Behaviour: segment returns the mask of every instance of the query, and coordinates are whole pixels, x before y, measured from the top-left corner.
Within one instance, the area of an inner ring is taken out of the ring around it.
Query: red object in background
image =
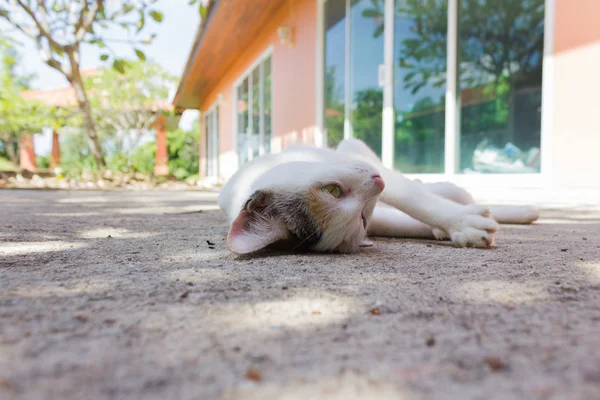
[[[24,170],[33,171],[37,169],[37,165],[35,152],[34,147],[33,135],[29,134],[23,134],[21,138],[20,149],[20,168]]]
[[[156,132],[156,153],[154,175],[157,176],[165,176],[169,175],[168,162],[167,144],[166,131],[166,122],[164,116],[160,115],[154,125]]]
[[[59,166],[61,162],[60,149],[59,137],[58,132],[54,131],[53,130],[52,139],[52,149],[50,159],[50,168],[55,168]]]

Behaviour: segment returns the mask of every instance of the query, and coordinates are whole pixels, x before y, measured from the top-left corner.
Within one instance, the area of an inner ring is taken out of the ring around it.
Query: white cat
[[[368,245],[367,236],[380,236],[449,239],[458,247],[490,247],[493,243],[498,223],[530,223],[538,219],[538,212],[528,207],[501,207],[492,209],[475,204],[469,193],[450,183],[425,184],[405,178],[401,173],[385,168],[375,154],[361,140],[345,140],[334,150],[304,146],[294,146],[281,153],[262,156],[241,167],[224,186],[219,197],[219,205],[227,214],[230,227],[227,239],[228,248],[233,252],[241,254],[254,252],[267,247],[281,247],[291,250],[329,251],[349,253],[358,251],[361,245]]]

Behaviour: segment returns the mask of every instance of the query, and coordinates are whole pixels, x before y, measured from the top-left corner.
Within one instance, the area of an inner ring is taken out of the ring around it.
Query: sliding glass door
[[[334,147],[343,137],[361,138],[380,156],[385,145],[389,156],[383,163],[407,173],[540,173],[541,145],[541,96],[544,37],[545,0],[324,0],[324,106],[324,116],[327,144]]]

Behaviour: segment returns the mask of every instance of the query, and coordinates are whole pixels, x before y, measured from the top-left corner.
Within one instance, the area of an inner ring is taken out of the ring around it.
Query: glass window
[[[346,16],[346,0],[327,0],[325,3],[325,89],[324,99],[325,105],[325,127],[327,134],[327,143],[329,147],[334,147],[343,139],[344,135],[345,92],[345,79],[346,75],[345,64]]]
[[[249,84],[248,78],[245,78],[237,88],[237,121],[238,139],[237,143],[238,147],[238,152],[240,161],[240,165],[248,161],[248,152],[247,133],[249,130],[249,120],[248,116],[249,100],[248,90]]]
[[[447,45],[447,0],[396,0],[394,36],[394,98],[395,120],[394,145],[394,168],[406,173],[444,173],[445,111],[446,69]]]
[[[218,107],[216,107],[205,114],[205,146],[206,168],[206,177],[216,177],[218,174]]]
[[[263,116],[264,136],[263,140],[265,153],[270,153],[271,149],[272,125],[272,83],[271,60],[270,55],[263,63]]]
[[[252,115],[251,128],[248,135],[248,139],[250,142],[250,150],[252,158],[256,158],[259,154],[260,150],[260,140],[261,118],[261,105],[260,93],[261,91],[260,86],[261,82],[260,75],[260,64],[252,71],[251,77],[252,99],[251,105],[252,109]]]
[[[383,63],[384,41],[383,31],[384,27],[383,20],[383,1],[363,0],[353,0],[351,4],[350,39],[350,87],[351,94],[350,125],[352,136],[362,140],[379,156],[381,157],[382,135],[383,87],[379,85],[379,68]]]
[[[271,56],[267,56],[264,60],[254,67],[236,88],[238,99],[237,106],[238,152],[240,165],[254,158],[271,150],[272,124],[272,73]]]
[[[541,95],[544,30],[544,0],[497,1],[493,0],[461,0],[460,5],[458,34],[460,105],[460,173],[535,173],[540,171]]]

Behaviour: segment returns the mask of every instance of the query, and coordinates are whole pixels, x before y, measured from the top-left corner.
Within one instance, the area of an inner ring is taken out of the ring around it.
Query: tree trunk
[[[79,107],[83,115],[85,129],[88,139],[88,144],[91,152],[99,168],[102,169],[106,166],[101,145],[93,118],[90,104],[82,80],[79,68],[79,57],[78,50],[74,49],[70,49],[67,52],[69,57],[71,68],[71,75],[68,79],[75,92]]]
[[[19,159],[17,153],[15,149],[17,145],[17,142],[11,139],[3,139],[5,143],[6,152],[8,157],[11,162],[15,167],[19,167]]]

